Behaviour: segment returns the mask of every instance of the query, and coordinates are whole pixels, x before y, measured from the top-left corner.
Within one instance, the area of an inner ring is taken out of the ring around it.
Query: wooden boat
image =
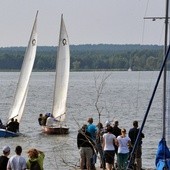
[[[14,99],[13,104],[9,112],[9,115],[7,123],[9,123],[12,118],[17,119],[18,122],[20,123],[23,113],[27,96],[29,83],[30,78],[34,63],[36,54],[37,44],[37,22],[38,10],[37,12],[31,34],[25,54],[21,69],[16,91]],[[20,135],[20,133],[15,133],[4,129],[0,129],[0,137],[16,137]]]
[[[46,126],[42,126],[43,130],[43,132],[50,134],[67,134],[69,133],[69,129],[66,124],[66,107],[67,95],[69,79],[70,67],[70,55],[69,42],[67,33],[65,25],[63,18],[63,14],[61,17],[60,33],[59,38],[59,43],[57,53],[56,66],[55,85],[54,90],[53,105],[52,112],[52,116],[54,120],[52,124],[51,123],[49,126],[47,122]]]

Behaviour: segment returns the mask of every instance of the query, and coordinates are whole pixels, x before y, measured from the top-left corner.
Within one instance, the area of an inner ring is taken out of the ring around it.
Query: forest
[[[70,45],[70,65],[71,71],[80,71],[103,70],[128,70],[130,67],[134,71],[148,71],[159,70],[164,56],[162,51],[164,50],[163,46],[153,45],[146,45],[132,44],[126,45],[104,44],[95,44],[97,45],[89,44],[83,45]],[[26,48],[27,47],[0,47],[0,71],[14,71],[20,70],[22,64],[23,58]],[[36,57],[34,65],[34,71],[54,71],[55,67],[57,51],[57,47],[53,46],[38,46],[37,49]]]

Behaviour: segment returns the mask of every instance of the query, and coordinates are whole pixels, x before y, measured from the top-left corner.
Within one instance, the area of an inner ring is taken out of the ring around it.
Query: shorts
[[[80,147],[80,151],[79,149],[81,159],[83,160],[90,161],[90,159],[91,159],[93,155],[93,151],[91,147]]]
[[[106,163],[113,164],[114,163],[115,151],[113,150],[106,150],[105,152],[104,150],[104,155],[105,161]]]

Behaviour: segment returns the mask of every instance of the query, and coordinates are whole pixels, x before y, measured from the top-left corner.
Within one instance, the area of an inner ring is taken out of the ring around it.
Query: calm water
[[[54,80],[54,73],[48,72],[37,72],[32,74],[28,96],[24,113],[20,125],[20,131],[25,135],[15,138],[0,138],[1,146],[8,144],[12,150],[11,155],[14,154],[14,150],[17,144],[23,146],[23,155],[26,159],[27,157],[26,151],[31,147],[35,147],[45,152],[44,170],[65,170],[74,169],[75,165],[78,164],[79,155],[76,143],[77,132],[80,126],[85,123],[88,117],[94,117],[94,123],[97,124],[98,120],[98,114],[95,105],[98,97],[99,101],[96,105],[101,112],[101,122],[103,123],[107,120],[118,120],[121,128],[126,128],[128,131],[132,126],[133,120],[138,120],[140,126],[148,105],[158,74],[158,72],[72,72],[70,77],[67,106],[67,112],[68,114],[67,119],[70,130],[70,134],[66,136],[48,136],[42,133],[40,127],[37,122],[37,119],[40,113],[51,112]],[[158,142],[161,137],[162,117],[161,118],[162,108],[162,85],[160,85],[154,100],[145,125],[144,132],[146,137],[143,141],[143,167],[154,167],[155,155]],[[6,122],[18,79],[19,73],[14,72],[1,72],[0,75],[0,106],[1,118],[3,122]],[[102,89],[100,94],[97,98],[97,89],[98,91],[101,84]]]

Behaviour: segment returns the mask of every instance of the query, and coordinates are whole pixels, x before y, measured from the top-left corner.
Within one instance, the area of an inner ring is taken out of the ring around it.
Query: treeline
[[[71,58],[71,62],[70,66],[72,71],[95,70],[127,70],[130,68],[135,71],[152,70],[159,70],[162,62],[163,56],[163,46],[153,45],[112,45],[104,44],[92,45],[70,45]],[[20,70],[22,64],[23,58],[26,48],[24,47],[8,47],[4,48],[0,48],[0,71],[7,70]],[[34,67],[34,71],[51,71],[55,70],[55,66],[57,50],[57,47],[51,46],[50,47],[46,46],[40,46],[37,48],[37,52]]]

